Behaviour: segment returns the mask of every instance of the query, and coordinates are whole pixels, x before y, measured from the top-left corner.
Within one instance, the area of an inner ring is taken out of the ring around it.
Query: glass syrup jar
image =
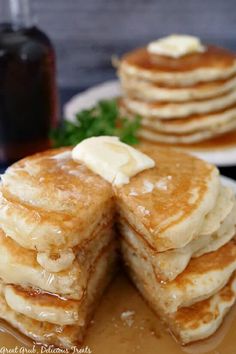
[[[27,155],[46,149],[50,147],[49,133],[51,128],[56,125],[58,114],[58,105],[55,72],[55,56],[54,49],[47,35],[34,25],[33,19],[30,6],[30,0],[0,0],[0,167],[2,168],[19,159]]]

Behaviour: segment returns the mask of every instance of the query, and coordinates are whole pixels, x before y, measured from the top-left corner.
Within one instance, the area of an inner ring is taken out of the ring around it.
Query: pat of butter
[[[129,183],[131,177],[146,169],[154,167],[155,163],[152,159],[127,144],[120,142],[119,138],[108,136],[101,136],[99,137],[93,137],[84,140],[75,147],[72,151],[72,158],[76,161],[82,162],[92,171],[114,185],[121,185]]]
[[[174,58],[178,58],[185,55],[198,52],[203,52],[205,48],[200,41],[200,39],[196,37],[188,35],[180,35],[174,34],[169,36],[168,36],[152,42],[148,44],[147,49],[151,54],[155,54],[172,57]]]

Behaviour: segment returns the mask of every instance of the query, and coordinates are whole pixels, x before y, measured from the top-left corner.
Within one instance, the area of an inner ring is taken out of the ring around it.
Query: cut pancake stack
[[[86,328],[96,306],[104,290],[114,273],[116,260],[116,246],[113,229],[114,213],[114,205],[110,185],[101,178],[89,171],[86,167],[74,162],[69,151],[53,150],[24,159],[10,167],[2,177],[0,197],[0,317],[17,329],[37,342],[45,344],[52,344],[59,347],[68,348],[81,342]]]
[[[116,189],[122,250],[123,257],[129,273],[134,282],[146,300],[164,321],[177,339],[184,344],[208,337],[218,328],[227,312],[235,302],[236,296],[236,241],[234,240],[236,219],[236,203],[234,194],[231,190],[221,185],[217,169],[207,163],[176,151],[160,148],[156,151],[152,151],[150,147],[142,150],[156,161],[156,167],[145,171],[134,177],[129,184]]]
[[[236,243],[235,239],[236,209],[235,196],[231,190],[221,185],[218,170],[213,166],[194,157],[169,148],[153,149],[149,144],[141,150],[155,161],[156,166],[139,173],[130,179],[130,183],[120,186],[112,186],[81,163],[73,161],[71,151],[67,149],[51,150],[24,159],[11,166],[2,177],[0,193],[0,318],[37,342],[65,348],[80,344],[91,317],[106,286],[112,277],[116,268],[117,250],[113,227],[118,222],[123,257],[129,273],[143,296],[167,324],[171,331],[183,344],[207,337],[217,329],[236,298]]]
[[[142,117],[140,133],[140,137],[148,141],[175,144],[187,144],[196,143],[236,129],[236,58],[234,54],[224,49],[208,45],[203,52],[189,54],[178,58],[173,58],[150,53],[146,48],[137,49],[123,56],[120,63],[118,73],[120,78],[124,96],[119,100],[119,104],[121,112],[131,117],[138,115]]]

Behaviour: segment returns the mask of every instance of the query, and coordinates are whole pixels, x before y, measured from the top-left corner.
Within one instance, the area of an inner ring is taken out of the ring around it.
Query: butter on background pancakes
[[[228,50],[209,45],[198,51],[187,52],[179,57],[164,55],[160,52],[150,52],[148,47],[134,50],[121,58],[118,73],[123,91],[123,96],[119,101],[121,112],[132,118],[137,114],[143,117],[140,137],[147,141],[174,144],[190,144],[209,139],[236,129],[236,117],[234,107],[236,103],[236,56]],[[183,40],[181,36],[172,37],[170,48],[174,51],[174,42],[178,48],[178,40]]]

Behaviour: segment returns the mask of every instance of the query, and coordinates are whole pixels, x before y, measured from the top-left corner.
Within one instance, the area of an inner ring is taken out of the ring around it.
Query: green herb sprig
[[[51,136],[54,147],[67,146],[72,146],[87,138],[94,136],[108,135],[111,136],[118,136],[122,142],[132,145],[138,143],[137,132],[140,126],[141,117],[137,116],[132,119],[121,116],[119,112],[116,100],[105,100],[99,102],[96,106],[90,109],[83,110],[76,114],[75,121],[71,122],[67,120],[63,122],[62,126],[52,131]]]

